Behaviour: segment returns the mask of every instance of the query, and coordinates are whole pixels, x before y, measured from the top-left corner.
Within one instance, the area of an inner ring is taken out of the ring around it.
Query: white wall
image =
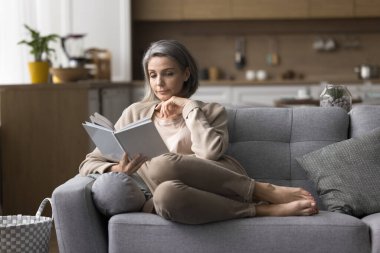
[[[27,70],[27,62],[32,60],[27,46],[21,45],[17,45],[17,41],[27,38],[28,34],[22,25],[25,23],[38,30],[44,35],[50,33],[56,33],[62,36],[72,33],[86,33],[87,35],[84,40],[84,48],[96,47],[110,50],[112,54],[112,81],[128,81],[132,79],[131,64],[131,0],[114,0],[110,1],[106,0],[0,0],[0,34],[0,84],[16,84],[29,82],[29,76]],[[59,43],[55,43],[50,45],[57,50],[56,57],[52,59],[54,66],[67,66],[67,60],[62,51]]]
[[[72,20],[72,32],[77,33],[86,33],[85,42],[86,48],[94,47],[107,48],[112,51],[112,60],[113,80],[117,81],[128,80],[132,80],[131,71],[131,13],[130,0],[114,0],[110,1],[104,0],[72,0]]]

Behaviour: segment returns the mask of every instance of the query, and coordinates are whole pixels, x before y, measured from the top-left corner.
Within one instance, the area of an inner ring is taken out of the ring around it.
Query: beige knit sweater
[[[237,162],[223,155],[228,146],[227,114],[223,106],[216,103],[206,103],[198,101],[191,101],[185,105],[182,115],[191,134],[191,150],[196,157],[217,161],[221,163],[227,162],[230,166],[232,162],[236,166],[240,167]],[[152,117],[154,113],[154,109],[158,101],[142,102],[135,103],[125,109],[121,116],[115,125],[115,129],[120,129],[131,123],[148,116]],[[80,174],[85,175],[92,173],[102,173],[107,169],[116,163],[108,161],[102,155],[97,148],[87,155],[85,160],[80,165],[79,170]]]

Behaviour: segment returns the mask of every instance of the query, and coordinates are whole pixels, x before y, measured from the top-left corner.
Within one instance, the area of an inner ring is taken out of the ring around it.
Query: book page
[[[120,161],[123,157],[125,152],[113,133],[113,131],[101,126],[87,122],[87,123],[82,124],[85,129],[94,143],[103,155],[105,157],[111,161],[115,161],[116,162]]]
[[[104,116],[96,112],[92,115],[90,117],[91,122],[102,126],[107,128],[110,129],[114,130],[114,126],[110,120],[109,120]]]
[[[119,131],[115,132],[115,136],[119,141],[124,150],[127,152],[130,157],[132,157],[139,153],[146,156],[150,158],[169,152],[167,147],[162,139],[155,126],[151,119],[144,119],[141,121],[135,122],[132,127],[130,126]]]
[[[123,131],[133,128],[138,127],[138,126],[146,124],[152,121],[150,117],[145,117],[147,118],[143,118],[139,120],[129,124],[121,129],[116,132],[119,132]]]

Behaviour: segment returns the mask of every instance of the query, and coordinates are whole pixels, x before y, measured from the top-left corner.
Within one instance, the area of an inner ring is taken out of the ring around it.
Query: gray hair
[[[188,80],[184,82],[183,88],[180,95],[187,98],[191,97],[195,93],[199,86],[198,79],[198,69],[195,60],[186,48],[186,47],[177,41],[173,40],[161,40],[152,43],[145,53],[142,62],[144,72],[145,82],[145,95],[142,101],[152,101],[157,99],[154,94],[149,82],[148,65],[149,61],[152,57],[159,56],[164,56],[169,57],[175,60],[179,65],[181,70],[184,71],[188,68],[190,73]]]

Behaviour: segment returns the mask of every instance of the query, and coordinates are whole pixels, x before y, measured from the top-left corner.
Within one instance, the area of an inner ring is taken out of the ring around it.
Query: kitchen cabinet
[[[159,21],[200,20],[238,20],[283,19],[336,18],[371,17],[380,17],[380,0],[290,0],[288,1],[278,0],[210,0],[206,1],[200,0],[132,0],[133,19],[137,21]]]
[[[197,20],[198,19],[204,20],[227,19],[231,19],[230,4],[230,0],[210,0],[206,1],[202,0],[183,0],[183,19]]]
[[[354,13],[354,0],[309,0],[309,7],[310,11],[309,13],[309,17],[314,18],[326,18],[349,17],[353,17]]]
[[[120,117],[123,111],[126,107],[130,105],[131,101],[130,96],[131,98],[131,92],[129,88],[102,88],[100,92],[101,92],[101,97],[100,95],[101,101],[100,106],[101,106],[100,110],[102,114],[106,116],[109,120],[115,124],[116,122]]]
[[[274,101],[283,98],[293,98],[297,96],[298,90],[305,89],[305,86],[299,85],[295,86],[267,86],[269,87],[261,86],[251,87],[237,86],[233,88],[232,99],[232,104],[242,106],[274,106]]]
[[[311,85],[282,86],[270,85],[254,85],[250,86],[244,85],[245,86],[235,85],[211,85],[209,86],[201,86],[192,97],[192,99],[199,100],[206,102],[216,102],[228,106],[228,105],[237,106],[274,106],[274,101],[281,98],[287,97],[294,98],[297,94],[298,90],[303,89]],[[317,91],[312,92],[315,97],[318,92],[320,93],[320,87],[316,86]]]
[[[354,15],[357,17],[380,17],[380,0],[355,0],[355,11]]]
[[[131,101],[132,103],[136,102],[141,101],[144,96],[145,92],[144,86],[142,84],[140,85],[133,86],[133,88],[131,92]]]
[[[134,20],[155,21],[180,20],[183,16],[183,9],[181,0],[132,0],[132,15]]]
[[[229,106],[227,105],[238,106],[274,106],[274,100],[286,97],[296,97],[298,90],[307,88],[310,90],[312,97],[318,97],[322,89],[320,85],[312,85],[308,84],[302,85],[301,84],[295,85],[275,85],[271,84],[253,85],[243,85],[235,84],[231,85],[225,84],[217,85],[219,84],[206,84],[201,82],[200,86],[196,92],[191,98],[192,99],[207,102],[214,102]],[[142,86],[134,85],[131,94],[131,102],[137,102],[144,96],[144,90]]]
[[[231,13],[233,19],[259,19],[300,18],[308,18],[308,0],[290,0],[286,1],[280,0],[231,0],[231,5],[232,15]]]
[[[81,125],[93,113],[97,111],[111,118],[120,117],[119,113],[129,104],[129,86],[114,86],[108,83],[95,86],[77,83],[70,85],[20,85],[0,89],[1,155],[1,172],[2,202],[3,214],[20,214],[34,215],[42,199],[50,196],[56,187],[77,174],[79,164],[94,147],[86,133]]]
[[[46,197],[50,197],[54,188],[77,173],[79,164],[89,150],[89,141],[80,125],[94,109],[89,106],[98,106],[92,100],[98,96],[93,90],[63,89],[54,89],[39,87],[33,89],[27,88],[12,88],[1,91],[1,153],[3,208],[3,214],[23,214],[34,215],[40,202]]]
[[[206,1],[202,0],[132,0],[133,19],[139,21],[167,21],[190,20],[205,20],[226,19],[230,18],[230,0],[210,0]]]
[[[223,19],[227,20],[234,19],[260,19],[283,18],[307,18],[308,12],[308,0],[291,0],[287,1],[277,0],[212,0],[205,1],[201,0],[183,0],[179,1],[173,0],[132,0],[133,19],[139,21],[159,21],[170,20],[174,21],[183,20],[218,20]]]
[[[275,100],[296,98],[300,90],[309,95],[314,99],[318,99],[321,93],[324,88],[324,84],[304,84],[288,85],[265,84],[259,85],[241,85],[237,84],[231,85],[202,85],[192,97],[194,99],[209,102],[216,102],[228,106],[228,105],[237,106],[275,106]],[[362,99],[364,103],[374,104],[380,104],[380,84],[367,85],[357,84],[350,84],[346,85],[352,96],[355,100]]]
[[[229,106],[274,106],[274,100],[282,98],[293,97],[297,96],[298,90],[303,89],[309,89],[312,96],[317,99],[322,89],[320,85],[313,85],[307,84],[303,85],[299,84],[294,86],[288,85],[270,85],[266,84],[260,85],[241,85],[237,84],[231,85],[217,85],[219,84],[206,85],[201,83],[198,89],[191,99],[207,102],[214,102]],[[133,86],[133,90],[131,92],[132,96],[131,101],[136,102],[142,98],[144,91],[141,86]]]
[[[203,86],[198,89],[196,93],[192,96],[192,99],[198,100],[206,102],[216,102],[222,104],[231,104],[232,100],[231,93],[232,87],[226,86]]]

